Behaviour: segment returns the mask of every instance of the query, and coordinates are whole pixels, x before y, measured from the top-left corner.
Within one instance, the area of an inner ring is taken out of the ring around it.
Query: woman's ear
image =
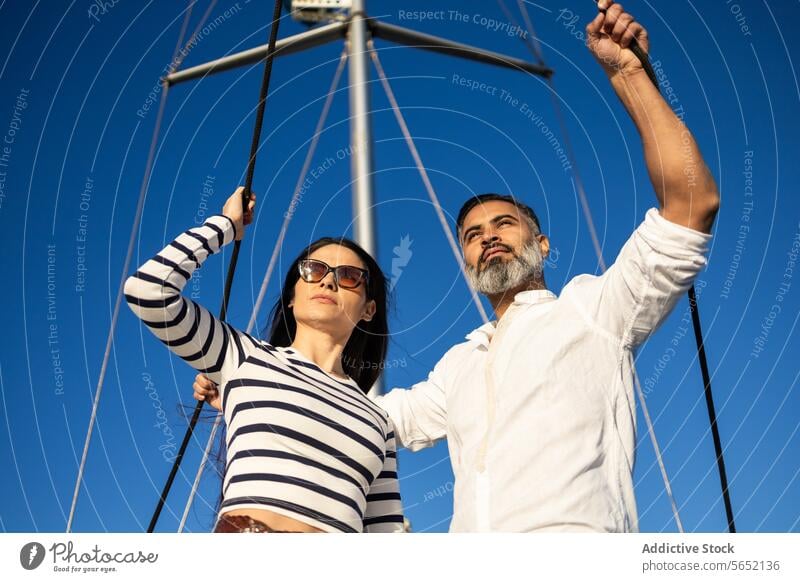
[[[375,314],[376,310],[376,303],[374,300],[370,300],[365,304],[364,311],[362,314],[362,320],[368,322],[372,320]]]

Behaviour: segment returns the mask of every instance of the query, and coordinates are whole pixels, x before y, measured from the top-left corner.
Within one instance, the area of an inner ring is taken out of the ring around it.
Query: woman
[[[290,266],[274,315],[270,342],[261,341],[215,318],[210,312],[180,294],[195,269],[226,243],[243,238],[244,227],[252,221],[255,198],[252,194],[243,217],[240,188],[226,201],[221,214],[209,217],[204,224],[182,234],[125,281],[125,293],[129,306],[164,344],[221,388],[218,401],[227,425],[227,462],[223,479],[223,499],[215,532],[265,531],[318,532],[403,531],[403,516],[397,481],[394,433],[386,414],[366,397],[386,356],[386,280],[373,258],[356,244],[345,239],[320,239],[306,248]]]

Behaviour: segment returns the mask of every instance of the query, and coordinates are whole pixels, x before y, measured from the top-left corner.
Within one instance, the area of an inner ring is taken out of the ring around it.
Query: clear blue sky
[[[0,351],[2,504],[0,526],[3,531],[64,531],[156,113],[142,110],[175,48],[186,2],[118,2],[102,10],[90,1],[35,2],[0,2],[0,148],[0,215],[3,256],[3,347]],[[657,62],[721,189],[722,201],[708,270],[700,276],[700,305],[736,518],[739,531],[800,531],[800,351],[800,270],[791,251],[800,245],[798,110],[800,95],[796,73],[800,8],[796,2],[653,2],[630,0],[625,6],[650,29],[653,62]],[[563,144],[546,84],[532,76],[377,42],[384,65],[450,222],[465,197],[481,191],[513,192],[536,208],[557,252],[545,276],[556,293],[576,274],[597,271],[597,263],[573,185],[540,124],[547,124]],[[194,372],[153,338],[123,304],[74,526],[75,531],[144,531],[170,467],[166,459],[183,436]],[[409,236],[412,252],[395,285],[387,385],[408,386],[425,377],[440,356],[480,322],[382,90],[373,83],[378,259],[390,272],[394,247]],[[204,201],[214,213],[243,177],[262,70],[256,65],[171,89],[132,270],[199,218]],[[584,0],[568,3],[576,21],[557,4],[527,2],[563,105],[606,258],[611,260],[654,201],[635,129],[578,36],[595,8]],[[725,519],[693,337],[683,321],[686,299],[639,353],[638,366],[681,514],[687,531],[724,531]],[[338,43],[276,61],[254,188],[260,196],[256,220],[243,245],[228,320],[244,329],[341,49]],[[302,199],[281,256],[280,272],[302,246],[318,236],[352,232],[348,161],[336,158],[348,140],[346,92],[336,98],[312,168],[320,168]],[[390,22],[529,59],[526,48],[495,2],[374,2],[368,10]],[[420,453],[400,453],[401,492],[415,531],[446,531],[452,511],[452,477],[445,443]],[[266,42],[271,2],[241,0],[226,17],[218,5],[209,21],[217,20],[186,58],[185,67]],[[677,531],[640,412],[636,489],[642,531]],[[159,525],[159,531],[175,531],[210,423],[198,430]],[[218,312],[229,251],[208,261],[191,289],[201,303]],[[188,522],[191,531],[209,531],[219,481],[208,475]],[[423,22],[406,13],[423,7],[444,12]],[[304,26],[284,19],[280,36],[302,31]],[[191,30],[209,4],[203,0],[193,8]],[[485,90],[470,90],[457,79],[486,83]],[[274,278],[267,297],[275,300],[278,278]]]

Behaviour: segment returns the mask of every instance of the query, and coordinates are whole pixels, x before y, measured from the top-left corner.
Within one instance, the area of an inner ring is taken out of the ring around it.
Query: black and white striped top
[[[183,233],[126,280],[124,291],[129,307],[167,347],[219,385],[226,424],[228,458],[224,477],[222,512],[250,508],[265,509],[291,517],[328,532],[403,532],[402,506],[397,482],[395,436],[387,414],[367,398],[355,381],[332,377],[293,348],[272,346],[230,326],[180,293],[197,267],[235,237],[232,221],[222,215],[210,216],[204,224]]]

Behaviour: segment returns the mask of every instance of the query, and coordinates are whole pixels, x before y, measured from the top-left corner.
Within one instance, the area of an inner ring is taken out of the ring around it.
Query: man
[[[588,47],[600,63],[640,133],[649,174],[659,202],[625,244],[614,264],[600,277],[581,275],[569,282],[558,297],[546,288],[541,266],[550,246],[532,209],[511,197],[489,194],[470,199],[459,213],[457,228],[471,284],[491,301],[497,319],[469,333],[467,341],[450,348],[426,379],[407,390],[397,388],[378,400],[393,421],[398,442],[414,452],[447,437],[455,479],[452,531],[638,531],[632,479],[636,427],[633,376],[634,351],[665,318],[704,266],[710,231],[720,202],[716,186],[693,138],[650,81],[636,56],[627,48],[634,38],[646,53],[649,46],[645,29],[612,0],[600,0],[598,16],[586,27]]]
[[[455,477],[453,531],[634,531],[638,529],[632,479],[635,438],[635,407],[633,381],[634,350],[660,324],[705,265],[704,255],[719,201],[717,188],[693,139],[648,78],[636,56],[627,48],[634,37],[646,53],[648,48],[647,33],[618,3],[600,0],[598,16],[586,27],[588,44],[641,134],[647,166],[660,208],[651,210],[604,276],[576,276],[557,297],[545,287],[541,268],[550,246],[532,210],[512,198],[489,194],[465,203],[456,222],[470,281],[492,304],[498,321],[481,326],[445,354],[426,380],[408,390],[396,389],[378,400],[393,421],[399,442],[414,451],[447,437]]]

